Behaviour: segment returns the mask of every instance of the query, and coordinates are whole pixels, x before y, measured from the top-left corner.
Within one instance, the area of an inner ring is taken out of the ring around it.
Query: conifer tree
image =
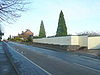
[[[62,9],[59,16],[59,18],[58,25],[56,33],[56,36],[66,36],[67,34],[67,29],[65,21],[63,11],[62,13]]]
[[[46,37],[46,34],[43,21],[42,20],[40,26],[39,37],[41,38]]]

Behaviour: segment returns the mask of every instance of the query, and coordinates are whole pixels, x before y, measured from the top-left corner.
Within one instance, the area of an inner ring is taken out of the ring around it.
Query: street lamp
[[[3,35],[5,34],[1,32],[1,29],[0,32],[0,42],[2,38],[2,34]]]

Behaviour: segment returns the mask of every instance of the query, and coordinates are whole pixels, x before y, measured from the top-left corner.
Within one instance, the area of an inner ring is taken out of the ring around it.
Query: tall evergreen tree
[[[58,25],[56,33],[56,36],[66,36],[67,34],[67,29],[65,21],[63,11],[62,13],[62,9],[59,16],[59,18]]]
[[[41,21],[40,29],[39,33],[39,37],[44,38],[42,37],[46,37],[46,34],[43,21]]]

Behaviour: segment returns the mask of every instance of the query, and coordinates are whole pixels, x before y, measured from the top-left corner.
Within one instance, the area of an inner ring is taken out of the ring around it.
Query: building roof
[[[26,32],[25,30],[24,35],[33,35],[33,31],[32,33],[29,29],[26,29]]]

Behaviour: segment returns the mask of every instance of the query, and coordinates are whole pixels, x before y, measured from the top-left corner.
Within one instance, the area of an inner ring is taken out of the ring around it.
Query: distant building
[[[28,29],[26,29],[25,33],[23,30],[21,34],[18,34],[18,36],[14,36],[14,38],[18,37],[22,39],[27,39],[29,37],[33,37],[34,33],[32,32]]]

